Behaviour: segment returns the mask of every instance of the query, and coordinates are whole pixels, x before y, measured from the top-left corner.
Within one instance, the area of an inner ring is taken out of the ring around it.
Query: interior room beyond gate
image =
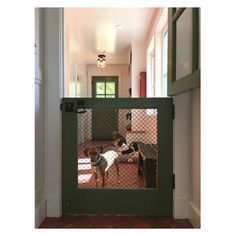
[[[157,159],[157,109],[83,109],[85,110],[77,115],[78,129],[78,188],[99,188],[103,187],[107,188],[137,189],[142,188],[157,188],[157,174],[156,167],[158,162]],[[98,156],[95,162],[92,157],[87,154],[88,149],[94,149],[93,155]],[[102,170],[107,168],[104,186],[102,182]],[[94,171],[97,171],[97,181],[94,176]]]

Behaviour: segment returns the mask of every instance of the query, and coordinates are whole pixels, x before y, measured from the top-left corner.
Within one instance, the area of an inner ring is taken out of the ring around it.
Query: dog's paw
[[[131,157],[129,159],[128,157],[128,162],[131,163],[134,161]]]

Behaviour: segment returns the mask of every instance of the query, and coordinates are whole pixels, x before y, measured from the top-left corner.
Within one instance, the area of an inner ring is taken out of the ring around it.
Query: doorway
[[[92,140],[95,141],[110,141],[112,132],[118,128],[118,114],[116,109],[104,108],[106,109],[100,108],[102,109],[94,109],[92,115]],[[118,77],[116,76],[93,76],[92,79],[92,97],[98,99],[109,99],[118,98]],[[106,120],[106,122],[102,121]]]

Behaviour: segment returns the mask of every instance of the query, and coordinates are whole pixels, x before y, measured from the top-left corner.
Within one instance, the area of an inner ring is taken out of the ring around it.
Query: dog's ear
[[[89,148],[86,148],[84,151],[85,156],[88,157]]]
[[[103,147],[101,146],[99,146],[97,147],[99,154],[103,153]]]
[[[114,131],[112,134],[112,141],[115,141],[118,137],[118,131]]]

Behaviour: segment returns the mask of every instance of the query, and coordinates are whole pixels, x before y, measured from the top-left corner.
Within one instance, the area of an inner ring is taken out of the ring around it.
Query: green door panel
[[[111,140],[111,136],[113,131],[117,129],[118,124],[117,119],[117,113],[115,109],[104,109],[100,108],[102,109],[93,109],[92,112],[92,140],[102,140],[106,141],[107,140]],[[101,122],[105,120],[107,122]]]
[[[113,109],[100,109],[102,108],[96,109],[94,108],[92,111],[92,140],[110,140],[112,132],[116,129],[118,125],[117,114],[116,109],[112,108]],[[118,96],[118,77],[116,76],[93,76],[92,79],[92,97],[95,98],[110,98],[108,99],[117,98]],[[106,122],[100,122],[104,120],[105,118]]]

